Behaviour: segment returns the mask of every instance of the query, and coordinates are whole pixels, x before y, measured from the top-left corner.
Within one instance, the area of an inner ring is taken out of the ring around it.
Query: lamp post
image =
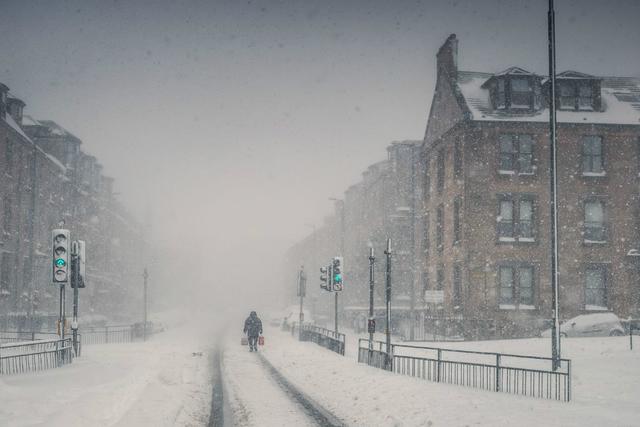
[[[548,41],[550,101],[549,110],[550,162],[550,174],[551,240],[551,270],[552,314],[553,318],[552,329],[552,370],[557,370],[560,366],[561,351],[560,346],[559,321],[559,298],[558,271],[559,265],[558,232],[557,189],[557,152],[556,129],[556,76],[555,21],[554,0],[549,0],[548,13]]]

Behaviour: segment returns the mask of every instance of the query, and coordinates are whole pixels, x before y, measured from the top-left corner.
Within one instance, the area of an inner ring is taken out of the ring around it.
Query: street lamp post
[[[558,271],[559,265],[558,232],[557,189],[557,152],[556,129],[556,67],[555,22],[554,0],[549,0],[548,15],[548,40],[550,103],[549,110],[550,118],[549,122],[550,150],[550,196],[551,218],[551,281],[553,321],[552,328],[552,368],[555,372],[560,366],[561,348],[560,349],[559,316]]]
[[[391,258],[392,254],[391,245],[391,238],[387,238],[387,246],[385,251],[386,259],[386,332],[386,369],[390,371],[392,367],[391,346]]]
[[[369,351],[371,352],[373,350],[373,343],[375,328],[374,305],[374,286],[375,282],[374,278],[375,268],[375,263],[374,248],[370,246],[369,261],[369,317],[367,326],[369,334]],[[369,357],[371,357],[371,353],[370,354]]]

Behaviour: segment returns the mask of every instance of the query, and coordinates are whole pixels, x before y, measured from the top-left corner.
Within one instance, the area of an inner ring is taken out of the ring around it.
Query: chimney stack
[[[451,34],[440,48],[436,56],[437,60],[437,71],[439,76],[446,77],[451,81],[457,80],[457,64],[458,40],[455,34]]]
[[[23,110],[26,104],[22,100],[13,97],[9,97],[6,102],[7,110],[6,110],[12,117],[16,123],[20,126],[22,126]]]
[[[7,110],[7,100],[9,89],[6,85],[0,83],[0,119],[5,119]]]

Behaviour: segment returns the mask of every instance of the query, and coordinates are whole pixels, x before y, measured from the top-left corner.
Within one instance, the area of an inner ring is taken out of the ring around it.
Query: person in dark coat
[[[263,332],[262,323],[256,312],[252,311],[249,316],[245,321],[244,327],[244,331],[247,335],[250,349],[250,351],[258,351],[257,344],[258,338]]]

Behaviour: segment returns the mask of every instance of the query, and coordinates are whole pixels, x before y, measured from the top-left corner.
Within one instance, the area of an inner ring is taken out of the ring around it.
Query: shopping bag
[[[259,336],[258,341],[258,345],[263,346],[265,342],[264,337],[265,336]]]
[[[245,336],[244,335],[241,339],[241,345],[248,345],[248,338]]]

